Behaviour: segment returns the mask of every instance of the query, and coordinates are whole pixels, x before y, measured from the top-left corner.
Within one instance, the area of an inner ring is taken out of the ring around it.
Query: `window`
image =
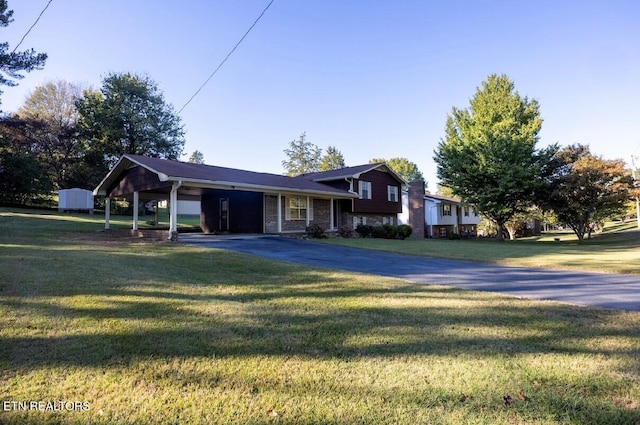
[[[440,237],[446,237],[447,235],[447,229],[443,227],[442,227],[440,228],[439,229]]]
[[[387,186],[388,190],[388,201],[393,202],[398,202],[398,187],[396,186]]]
[[[361,216],[361,217],[354,216],[353,219],[353,227],[355,230],[358,226],[359,225],[365,225],[367,224],[367,220],[365,216]]]
[[[393,217],[383,217],[382,220],[383,225],[386,224],[394,225],[394,221]]]
[[[312,219],[311,200],[309,200],[309,205],[307,205],[307,198],[303,197],[290,197],[287,206],[285,215],[287,220],[307,220],[307,215],[309,212],[309,219]]]
[[[442,207],[442,215],[445,216],[451,216],[451,205],[449,204],[443,204]]]
[[[359,195],[360,199],[372,199],[371,184],[371,182],[361,181],[359,181]]]
[[[469,208],[470,207],[466,206],[464,208],[464,216],[467,217],[469,216]]]

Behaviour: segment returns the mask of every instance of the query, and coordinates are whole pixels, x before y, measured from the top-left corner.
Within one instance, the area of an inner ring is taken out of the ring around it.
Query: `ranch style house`
[[[105,198],[105,228],[109,228],[109,206],[112,199],[130,198],[136,206],[141,200],[169,200],[169,206],[175,206],[179,200],[200,201],[200,227],[204,233],[272,233],[305,232],[307,227],[316,224],[332,232],[345,225],[354,228],[359,224],[397,224],[397,215],[402,212],[402,189],[407,183],[384,164],[369,164],[322,172],[304,174],[295,177],[198,164],[127,154],[122,157],[92,193]],[[169,238],[177,239],[177,208],[170,207],[170,221]],[[137,208],[133,208],[133,229],[137,231],[138,223]]]

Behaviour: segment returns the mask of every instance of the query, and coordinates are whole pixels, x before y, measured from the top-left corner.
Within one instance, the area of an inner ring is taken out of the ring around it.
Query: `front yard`
[[[99,217],[34,213],[29,214],[0,210],[0,402],[0,423],[29,424],[155,424],[270,423],[293,424],[429,423],[436,424],[638,424],[640,420],[640,314],[574,307],[548,302],[535,302],[438,286],[415,285],[392,279],[277,263],[228,251],[114,239],[103,233]],[[20,402],[79,402],[82,408],[42,409],[21,410]]]

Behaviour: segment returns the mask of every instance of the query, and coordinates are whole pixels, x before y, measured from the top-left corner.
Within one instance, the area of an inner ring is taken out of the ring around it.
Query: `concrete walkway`
[[[292,262],[317,267],[322,267],[398,278],[415,283],[447,285],[472,290],[497,292],[524,298],[543,300],[553,300],[569,304],[635,311],[640,311],[640,276],[552,270],[518,267],[509,267],[453,260],[418,257],[352,248],[275,236],[248,235],[213,236],[201,234],[180,234],[180,242],[200,246],[232,250],[277,260]]]

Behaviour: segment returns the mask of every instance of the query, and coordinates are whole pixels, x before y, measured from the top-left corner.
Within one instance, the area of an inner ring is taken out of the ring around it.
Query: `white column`
[[[310,198],[308,195],[306,198],[307,213],[306,214],[306,227],[309,227],[310,223],[311,207],[310,202]]]
[[[109,230],[110,226],[110,198],[108,197],[106,198],[105,199],[105,227],[104,225],[105,230]]]
[[[329,228],[331,231],[335,230],[334,223],[334,199],[332,198],[330,198],[330,224]]]
[[[170,194],[169,206],[170,212],[170,224],[168,240],[173,240],[177,235],[177,215],[178,189],[182,183],[178,182],[179,183],[173,183],[172,188]]]
[[[277,199],[277,233],[281,233],[282,231],[282,195],[278,192]]]
[[[139,210],[138,206],[139,202],[139,193],[138,191],[134,191],[133,196],[133,230],[138,230],[139,214]]]

